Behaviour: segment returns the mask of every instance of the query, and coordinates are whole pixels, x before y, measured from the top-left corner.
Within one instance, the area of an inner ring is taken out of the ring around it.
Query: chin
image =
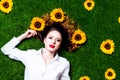
[[[51,48],[46,49],[50,52],[56,52],[56,50],[52,48]]]

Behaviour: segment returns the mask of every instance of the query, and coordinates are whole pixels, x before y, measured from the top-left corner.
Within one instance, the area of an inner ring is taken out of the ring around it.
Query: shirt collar
[[[56,54],[53,60],[51,61],[54,61],[58,59],[59,57],[58,52],[56,52]],[[38,50],[38,54],[40,54],[41,56],[42,50],[45,48],[41,48]]]

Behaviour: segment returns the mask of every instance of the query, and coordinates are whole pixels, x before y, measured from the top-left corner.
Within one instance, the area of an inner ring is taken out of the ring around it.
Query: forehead
[[[47,36],[52,36],[56,37],[61,38],[61,36],[60,32],[56,30],[53,30],[49,32]]]

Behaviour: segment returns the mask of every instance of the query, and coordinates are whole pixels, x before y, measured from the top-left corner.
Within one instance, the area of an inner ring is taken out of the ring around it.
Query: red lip
[[[51,47],[49,48],[54,48],[56,46],[52,45],[48,45]]]

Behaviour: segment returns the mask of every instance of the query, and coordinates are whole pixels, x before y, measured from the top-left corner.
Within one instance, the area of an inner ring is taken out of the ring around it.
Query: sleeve
[[[61,80],[70,80],[69,72],[70,70],[70,64],[71,63],[67,62],[67,65],[61,77]]]
[[[2,47],[1,50],[3,53],[3,54],[8,55],[9,58],[20,61],[24,62],[25,58],[27,55],[26,53],[28,52],[26,51],[19,50],[19,49],[15,47],[20,43],[19,39],[18,41],[16,37],[14,37]]]

